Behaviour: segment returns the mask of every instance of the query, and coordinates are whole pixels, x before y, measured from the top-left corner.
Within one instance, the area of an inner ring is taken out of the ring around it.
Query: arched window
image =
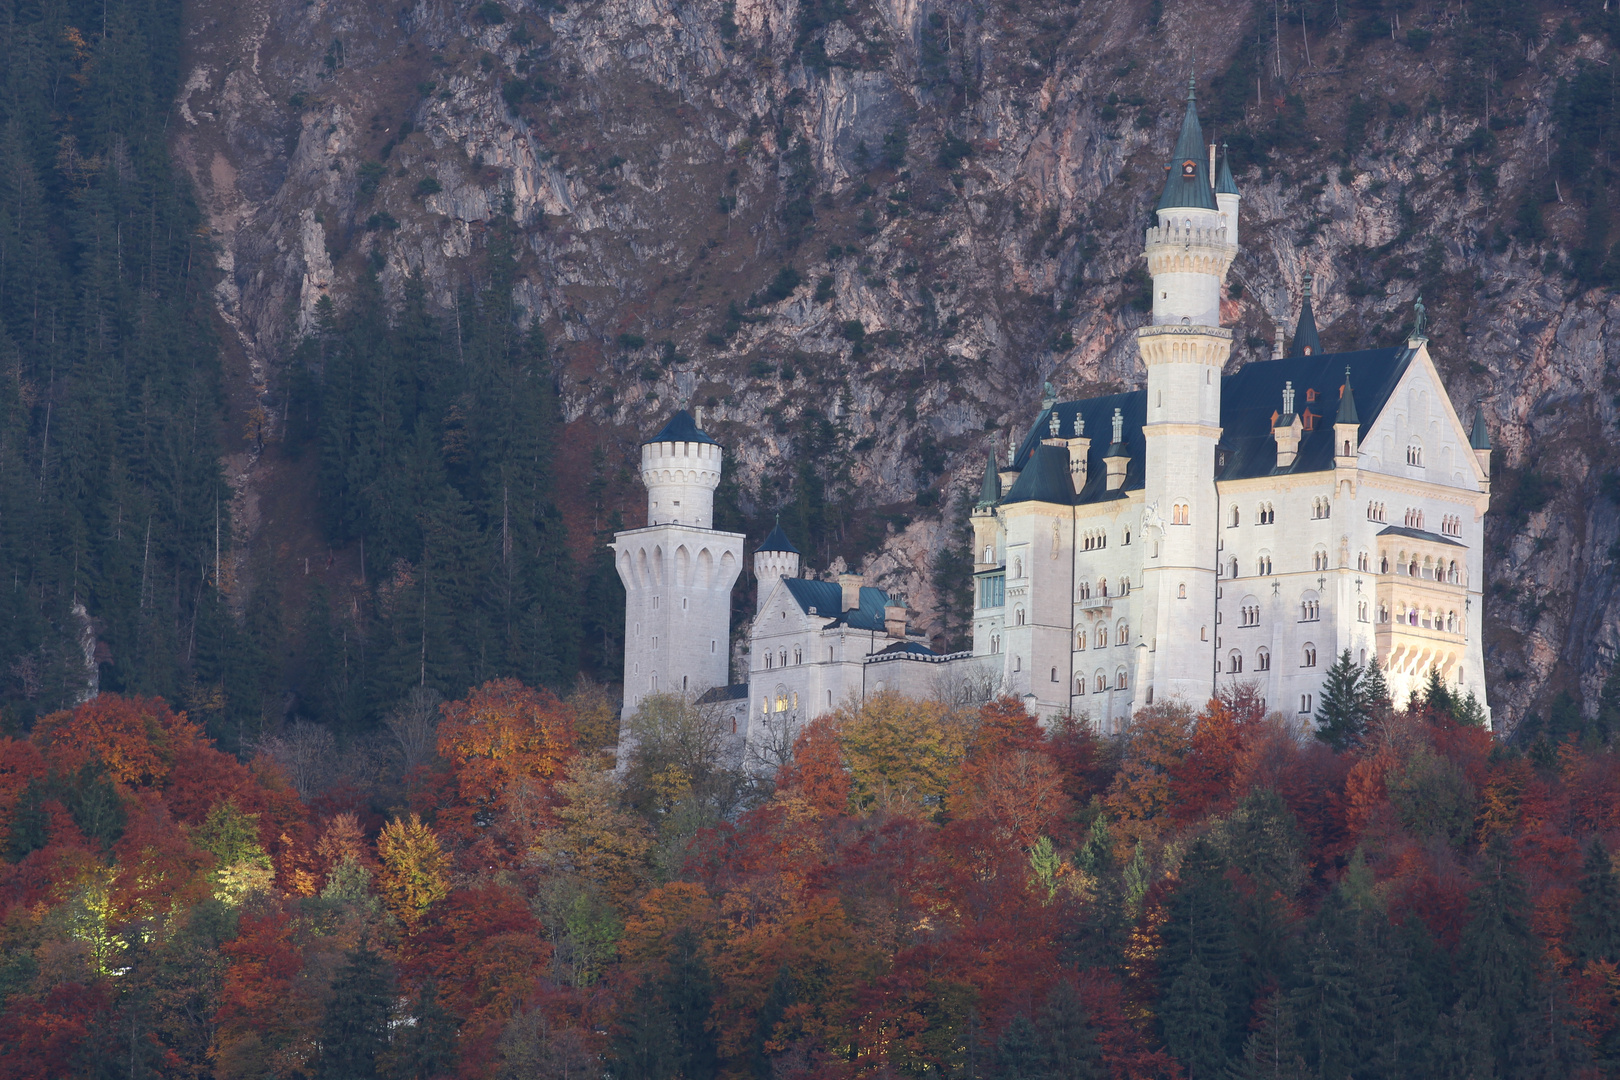
[[[1300,694],[1300,706],[1299,713],[1304,714],[1312,713],[1313,701],[1313,697],[1310,693]]]
[[[1190,523],[1189,517],[1190,513],[1190,508],[1188,504],[1184,502],[1178,502],[1173,505],[1172,512],[1172,524],[1177,525],[1186,525]]]
[[[1129,596],[1131,589],[1131,583],[1129,577],[1123,577],[1119,584],[1119,596]]]
[[[802,647],[796,646],[793,652],[793,661],[795,665],[802,664]]]
[[[1257,652],[1256,661],[1256,669],[1259,671],[1269,671],[1271,664],[1271,657],[1268,649],[1264,648],[1260,648]]]
[[[1128,526],[1123,530],[1122,537],[1122,545],[1130,546],[1131,540],[1131,532]]]
[[[1301,621],[1317,621],[1320,617],[1320,603],[1317,594],[1313,592],[1307,592],[1302,596],[1300,608],[1301,612]]]
[[[1024,625],[1025,621],[1025,613],[1023,608],[1020,606],[1015,609],[1015,625],[1020,626]]]
[[[1100,623],[1096,626],[1094,634],[1095,646],[1098,648],[1105,648],[1108,644],[1108,631],[1106,625]]]
[[[1013,577],[1016,579],[1023,577],[1023,570],[1021,558],[1015,558],[1014,563],[1014,570]]]
[[[1312,560],[1313,571],[1324,571],[1329,568],[1329,557],[1327,551],[1323,548],[1318,547],[1313,553]]]
[[[1103,671],[1099,669],[1095,674],[1094,679],[1094,684],[1095,692],[1100,693],[1107,691],[1106,677]]]
[[[1079,584],[1079,599],[1086,600],[1090,599],[1091,593],[1091,587],[1089,582],[1082,580]]]
[[[1086,631],[1083,629],[1076,633],[1075,642],[1075,648],[1079,651],[1084,651],[1087,647],[1087,640],[1088,636]]]
[[[787,654],[785,649],[782,649],[779,654],[780,666],[785,667],[787,666]]]
[[[1229,654],[1228,669],[1232,673],[1237,674],[1242,672],[1243,668],[1243,658],[1241,652],[1234,650]]]
[[[1059,682],[1057,669],[1055,666],[1050,669],[1050,682],[1055,683]]]
[[[994,559],[994,546],[986,544],[981,562],[985,564],[993,563]]]
[[[1121,620],[1117,625],[1115,629],[1115,639],[1116,645],[1127,645],[1129,642],[1129,632],[1128,625],[1125,621]]]
[[[1097,585],[1097,595],[1101,598],[1109,597],[1108,586],[1106,578],[1099,578]]]
[[[772,670],[774,666],[774,656],[775,655],[768,651],[765,654],[765,670]]]
[[[1302,667],[1312,667],[1316,666],[1317,658],[1316,649],[1313,643],[1306,643],[1302,649]]]
[[[1387,553],[1381,553],[1380,560],[1380,568],[1379,573],[1386,574],[1390,573],[1390,562]]]
[[[1234,505],[1231,510],[1231,516],[1230,527],[1239,527],[1241,519],[1239,506]]]
[[[1351,440],[1345,440],[1342,444],[1341,455],[1346,457],[1351,456]]]
[[[1075,681],[1074,692],[1077,695],[1084,695],[1086,692],[1086,678],[1082,675],[1077,677]]]
[[[1448,583],[1454,584],[1458,584],[1458,573],[1456,561],[1453,560],[1449,562],[1446,579]]]
[[[1370,558],[1367,552],[1361,550],[1357,557],[1357,569],[1361,572],[1370,572]]]
[[[1127,687],[1127,675],[1125,667],[1119,667],[1116,672],[1116,689],[1124,691]]]
[[[1257,559],[1257,575],[1262,576],[1269,576],[1272,572],[1272,560],[1270,554],[1261,554]]]
[[[1230,576],[1235,579],[1239,573],[1239,565],[1237,557],[1235,555],[1230,558]]]
[[[1420,443],[1413,442],[1408,445],[1407,452],[1407,462],[1409,465],[1422,467],[1423,463],[1423,449]]]
[[[1178,584],[1178,598],[1183,599],[1187,598],[1186,587],[1184,583]]]

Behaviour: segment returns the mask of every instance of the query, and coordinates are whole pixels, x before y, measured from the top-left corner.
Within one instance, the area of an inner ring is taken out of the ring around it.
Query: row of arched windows
[[[1406,453],[1407,465],[1422,467],[1423,463],[1423,449],[1420,443],[1414,442],[1408,445]]]
[[[1461,517],[1454,515],[1447,515],[1442,518],[1441,525],[1441,534],[1456,537],[1461,537],[1462,527]]]
[[[1381,555],[1379,572],[1387,574],[1392,572],[1409,577],[1452,584],[1465,584],[1465,567],[1459,567],[1456,560],[1436,559],[1427,555],[1420,558],[1417,552],[1409,553],[1401,551],[1392,564],[1387,552]]]
[[[1097,550],[1107,547],[1107,534],[1105,530],[1092,530],[1084,533],[1082,537],[1083,550]]]
[[[1110,597],[1108,580],[1104,577],[1098,579],[1094,586],[1090,582],[1082,580],[1077,586],[1077,600],[1089,600],[1095,597],[1099,599]],[[1130,591],[1129,577],[1120,579],[1117,596],[1127,596]]]
[[[1239,674],[1244,671],[1245,660],[1242,652],[1238,650],[1233,650],[1229,653],[1225,666],[1226,673]],[[1271,667],[1271,655],[1269,649],[1262,647],[1257,649],[1255,654],[1254,671],[1269,671]],[[1221,663],[1217,660],[1217,671],[1221,671]]]
[[[1092,693],[1104,693],[1110,689],[1109,679],[1103,669],[1097,669],[1091,680]],[[1126,670],[1123,666],[1116,669],[1112,689],[1123,690],[1129,688]],[[1074,694],[1083,695],[1087,693],[1088,680],[1084,674],[1076,675]],[[1057,681],[1056,676],[1056,669],[1053,669],[1053,681]]]
[[[1095,642],[1094,648],[1106,648],[1110,642],[1109,627],[1104,623],[1098,623],[1090,634],[1084,627],[1076,630],[1075,645],[1076,650],[1085,650],[1088,646],[1088,639]],[[1115,645],[1129,645],[1129,628],[1126,620],[1120,620],[1115,627],[1113,640]]]
[[[776,667],[788,667],[788,653],[785,648],[779,650],[774,654],[768,650],[764,653],[765,669],[770,670]],[[792,651],[792,663],[797,666],[803,663],[801,646],[795,646]]]
[[[1321,497],[1313,499],[1312,508],[1312,519],[1325,519],[1331,517],[1331,501],[1326,498]]]
[[[1387,522],[1387,511],[1384,503],[1380,502],[1369,502],[1367,505],[1367,514],[1368,520],[1381,523]]]
[[[1407,508],[1405,515],[1405,527],[1420,530],[1424,528],[1424,511],[1419,508]]]

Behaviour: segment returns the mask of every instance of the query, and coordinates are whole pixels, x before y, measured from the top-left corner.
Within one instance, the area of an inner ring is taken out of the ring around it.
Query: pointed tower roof
[[[1221,151],[1215,186],[1216,195],[1223,194],[1239,195],[1229,165],[1229,151],[1224,141],[1221,146]]]
[[[646,441],[650,443],[671,442],[687,442],[717,444],[709,435],[700,430],[690,413],[683,409],[675,413],[657,435]]]
[[[1318,334],[1311,300],[1312,276],[1308,271],[1304,277],[1304,286],[1302,304],[1289,355],[1295,357],[1321,354],[1322,346]]]
[[[995,455],[991,452],[987,457],[986,466],[981,488],[981,493],[977,508],[985,509],[995,506],[1000,500],[1001,496],[999,471],[996,466]]]
[[[800,554],[797,548],[793,545],[780,525],[779,519],[774,528],[756,550],[756,552],[765,552],[770,551]]]
[[[1477,450],[1489,450],[1491,447],[1489,435],[1482,406],[1477,406],[1473,420],[1470,441],[1471,448]]]
[[[1342,387],[1338,413],[1335,420],[1335,424],[1359,424],[1359,420],[1350,380],[1350,367],[1345,369],[1345,380]]]
[[[1164,191],[1157,205],[1158,210],[1184,208],[1217,209],[1208,170],[1207,151],[1197,113],[1194,80],[1189,78],[1187,106],[1180,134],[1169,164],[1169,170]]]

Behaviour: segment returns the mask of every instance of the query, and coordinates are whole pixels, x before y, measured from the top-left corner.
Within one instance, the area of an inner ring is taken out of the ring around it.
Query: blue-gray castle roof
[[[690,413],[683,409],[678,411],[673,415],[660,432],[647,441],[648,443],[671,442],[685,442],[717,444],[715,440],[699,428]]]
[[[1347,366],[1357,388],[1358,439],[1365,438],[1415,355],[1415,349],[1406,346],[1255,361],[1222,378],[1221,438],[1217,448],[1216,480],[1234,480],[1278,473],[1272,419],[1281,408],[1284,383],[1294,383],[1297,413],[1311,413],[1311,427],[1303,432],[1296,460],[1284,472],[1301,474],[1334,468],[1333,426]],[[1146,391],[1138,391],[1057,403],[1039,414],[1012,461],[1019,474],[1002,503],[1029,501],[1084,504],[1119,499],[1144,486],[1145,444],[1142,431],[1145,421]],[[1072,438],[1075,418],[1080,416],[1091,439],[1085,481],[1078,494],[1072,489],[1067,448],[1045,444],[1053,411],[1059,418],[1058,437]],[[1123,417],[1122,441],[1130,457],[1120,490],[1107,491],[1105,459],[1116,407]]]
[[[806,614],[813,613],[857,630],[885,631],[885,608],[889,602],[888,594],[881,589],[863,585],[859,591],[859,607],[846,612],[842,611],[842,588],[839,583],[799,578],[782,579],[792,596]]]
[[[792,543],[778,522],[771,532],[755,551],[757,552],[774,551],[801,554]]]

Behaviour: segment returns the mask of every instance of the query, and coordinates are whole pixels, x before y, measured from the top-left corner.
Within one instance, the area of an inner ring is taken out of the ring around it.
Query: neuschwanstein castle
[[[1272,709],[1309,716],[1329,664],[1345,648],[1361,664],[1377,656],[1398,702],[1437,669],[1450,686],[1485,698],[1481,637],[1483,522],[1489,498],[1489,442],[1481,414],[1465,426],[1444,388],[1421,331],[1393,347],[1324,355],[1315,327],[1308,276],[1292,346],[1225,374],[1234,332],[1219,325],[1225,275],[1239,249],[1240,196],[1226,160],[1205,144],[1190,89],[1186,114],[1144,250],[1154,289],[1151,323],[1136,331],[1146,387],[1125,393],[1060,403],[1049,393],[1026,436],[988,464],[973,515],[975,596],[972,651],[939,656],[908,628],[906,607],[851,573],[826,581],[801,572],[800,555],[778,526],[752,554],[758,592],[743,683],[729,679],[730,594],[742,567],[745,536],[710,527],[723,450],[683,411],[641,449],[649,525],[617,534],[613,547],[627,594],[624,705],[627,714],[648,693],[679,690],[727,708],[751,744],[790,732],[812,717],[886,689],[918,696],[1012,693],[1045,718],[1070,711],[1116,733],[1138,707],[1177,698],[1198,707],[1226,680],[1254,681]]]

